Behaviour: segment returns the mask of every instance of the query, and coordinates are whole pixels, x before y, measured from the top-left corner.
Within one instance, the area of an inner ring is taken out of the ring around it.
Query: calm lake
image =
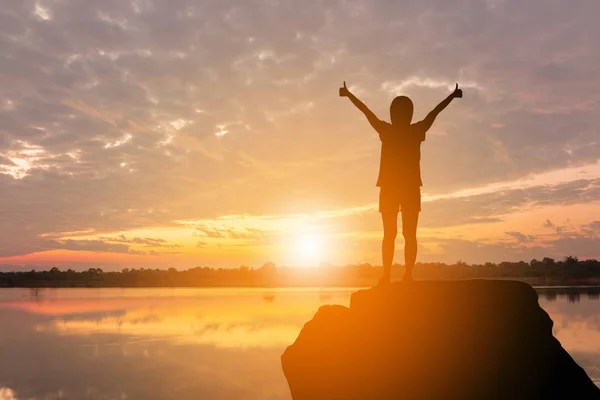
[[[0,400],[27,399],[178,399],[291,399],[280,365],[280,356],[284,349],[295,340],[304,323],[311,319],[319,306],[326,304],[347,304],[354,289],[44,289],[37,291],[26,289],[0,289]],[[596,382],[600,385],[600,302],[597,291],[540,288],[540,303],[554,321],[554,334],[566,349]]]

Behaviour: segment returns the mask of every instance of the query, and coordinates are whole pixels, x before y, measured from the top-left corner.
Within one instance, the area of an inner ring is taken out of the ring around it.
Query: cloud
[[[591,230],[595,232],[599,232],[600,230],[600,221],[594,221],[584,226],[584,228],[590,229]]]
[[[144,252],[135,250],[124,244],[117,244],[99,240],[78,240],[69,239],[65,240],[49,241],[45,244],[48,249],[61,249],[73,251],[109,252],[113,253],[130,254],[147,254]]]
[[[15,400],[17,399],[14,392],[9,388],[1,387],[0,390],[0,400]]]
[[[236,230],[233,228],[228,228],[212,226],[208,226],[204,224],[198,224],[200,225],[191,224],[195,226],[195,231],[208,238],[217,239],[222,239],[227,238],[237,240],[256,240],[260,239],[263,234],[262,230],[254,228],[247,228],[244,230]]]
[[[393,94],[405,92],[409,88],[413,86],[434,89],[443,88],[450,91],[454,89],[455,85],[453,82],[441,80],[437,80],[425,77],[413,76],[399,82],[387,81],[382,83],[381,88],[385,91],[387,91]],[[482,89],[476,82],[461,82],[461,88],[472,89]]]
[[[15,166],[14,162],[9,159],[9,158],[2,155],[0,155],[0,166],[2,166],[5,168]]]
[[[523,233],[517,232],[506,232],[506,235],[510,236],[517,240],[518,243],[527,243],[531,242],[535,240],[535,236],[529,235],[524,235]]]
[[[423,212],[420,218],[423,227],[444,227],[468,224],[480,222],[492,222],[502,220],[502,217],[517,212],[532,209],[553,206],[591,203],[600,200],[600,179],[586,180],[582,179],[574,181],[552,185],[543,185],[519,189],[507,190],[462,197],[444,197],[422,204]],[[564,229],[553,225],[555,229]],[[548,220],[543,226],[548,227]]]
[[[225,236],[226,235],[215,228],[209,228],[203,225],[200,226],[196,227],[196,231],[201,233],[202,234],[206,237],[211,238],[224,238]]]
[[[450,262],[461,260],[470,263],[477,263],[482,264],[489,261],[497,262],[504,261],[526,261],[548,257],[556,259],[561,259],[567,256],[576,256],[580,259],[596,259],[600,258],[599,248],[600,244],[600,232],[590,232],[586,225],[581,225],[579,229],[568,231],[564,229],[554,235],[538,234],[524,234],[520,232],[506,232],[506,235],[515,240],[507,241],[502,239],[490,240],[449,239],[445,237],[430,236],[418,239],[420,244],[419,259],[423,261],[439,261],[441,254],[445,261]]]
[[[382,118],[386,118],[393,91],[402,91],[414,98],[416,118],[421,118],[448,94],[448,86],[458,82],[465,87],[465,97],[440,115],[423,146],[423,176],[427,193],[440,194],[597,162],[600,146],[597,140],[600,80],[594,67],[600,62],[600,49],[588,38],[600,35],[596,18],[600,5],[590,1],[576,8],[557,0],[543,4],[547,12],[539,13],[540,2],[466,0],[452,6],[440,0],[393,2],[304,1],[301,7],[286,2],[225,0],[216,3],[175,0],[168,2],[87,1],[83,2],[12,2],[0,16],[0,205],[0,256],[26,254],[49,248],[41,235],[92,228],[100,239],[131,230],[173,226],[177,220],[207,220],[230,214],[269,215],[364,206],[374,199],[379,143],[364,118],[336,95],[337,86],[345,79],[363,91],[362,99]],[[498,221],[533,197],[536,204],[570,204],[596,198],[597,189],[580,187],[582,176],[571,176],[574,187],[557,190],[535,189],[462,201],[427,204],[422,218],[426,226]],[[254,239],[249,232],[208,231],[213,238]],[[146,244],[107,241],[103,244],[79,244],[71,247],[103,247]],[[579,193],[588,199],[574,200]]]
[[[546,222],[542,225],[546,228],[554,229],[555,227],[555,226],[550,220],[546,220]]]
[[[138,245],[142,245],[146,247],[153,247],[176,248],[181,247],[180,245],[174,244],[169,244],[165,239],[155,238],[142,238],[136,237],[132,238],[128,238],[124,235],[121,235],[117,237],[101,237],[101,240],[108,242],[115,243],[134,244]]]

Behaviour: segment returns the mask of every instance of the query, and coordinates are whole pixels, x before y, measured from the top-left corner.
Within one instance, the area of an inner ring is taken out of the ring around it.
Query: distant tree
[[[242,273],[249,273],[247,272],[251,271],[250,267],[246,266],[247,265],[243,265],[239,267],[239,271]]]
[[[276,269],[276,264],[270,261],[266,262],[265,262],[261,268],[261,270],[267,271],[271,271]]]
[[[577,257],[571,256],[566,256],[563,260],[564,263],[568,265],[575,265],[579,263],[579,261]]]
[[[552,266],[556,264],[555,260],[551,258],[545,257],[544,257],[542,261],[542,265],[543,264],[546,266]]]
[[[539,265],[541,263],[536,259],[532,259],[530,262],[530,266],[533,267],[535,267]]]
[[[100,268],[89,268],[87,272],[88,272],[89,275],[93,276],[97,276],[103,274],[103,270]]]
[[[56,266],[44,271],[0,272],[0,287],[20,287],[111,286],[132,287],[191,286],[201,287],[212,286],[263,286],[300,285],[304,286],[333,285],[368,285],[375,281],[381,266],[372,266],[365,263],[361,263],[339,267],[326,267],[310,270],[280,266],[278,267],[272,262],[267,262],[257,269],[243,265],[234,269],[201,266],[181,271],[171,268],[167,270],[159,269],[124,269],[120,272],[105,272],[100,268],[92,268],[79,272],[73,270],[61,271]],[[539,282],[537,278],[545,278],[544,283],[570,285],[597,284],[600,276],[600,262],[593,259],[582,261],[574,256],[568,256],[558,262],[548,257],[538,260],[511,262],[476,264],[468,264],[462,261],[449,265],[442,263],[419,263],[420,274],[425,279],[459,279],[484,277],[526,279],[530,282]],[[393,268],[401,268],[401,264],[395,264]]]

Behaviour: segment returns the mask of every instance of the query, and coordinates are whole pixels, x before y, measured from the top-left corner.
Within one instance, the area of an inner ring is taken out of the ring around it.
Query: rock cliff
[[[347,399],[600,399],[600,391],[552,335],[553,322],[539,305],[536,291],[523,282],[474,280],[470,281],[417,281],[409,283],[398,283],[357,292],[352,295],[349,308],[341,306],[323,306],[304,327],[296,340],[282,355],[282,366],[294,400]]]

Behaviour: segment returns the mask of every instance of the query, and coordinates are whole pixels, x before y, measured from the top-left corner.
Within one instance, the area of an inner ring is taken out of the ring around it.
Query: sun
[[[324,236],[317,233],[301,233],[293,237],[290,243],[291,249],[294,256],[294,263],[299,266],[312,267],[316,266],[323,262],[324,252]]]
[[[299,236],[297,240],[298,240],[297,246],[301,253],[306,255],[310,257],[317,255],[319,251],[319,247],[320,243],[316,235],[312,234],[304,234],[306,235]]]

